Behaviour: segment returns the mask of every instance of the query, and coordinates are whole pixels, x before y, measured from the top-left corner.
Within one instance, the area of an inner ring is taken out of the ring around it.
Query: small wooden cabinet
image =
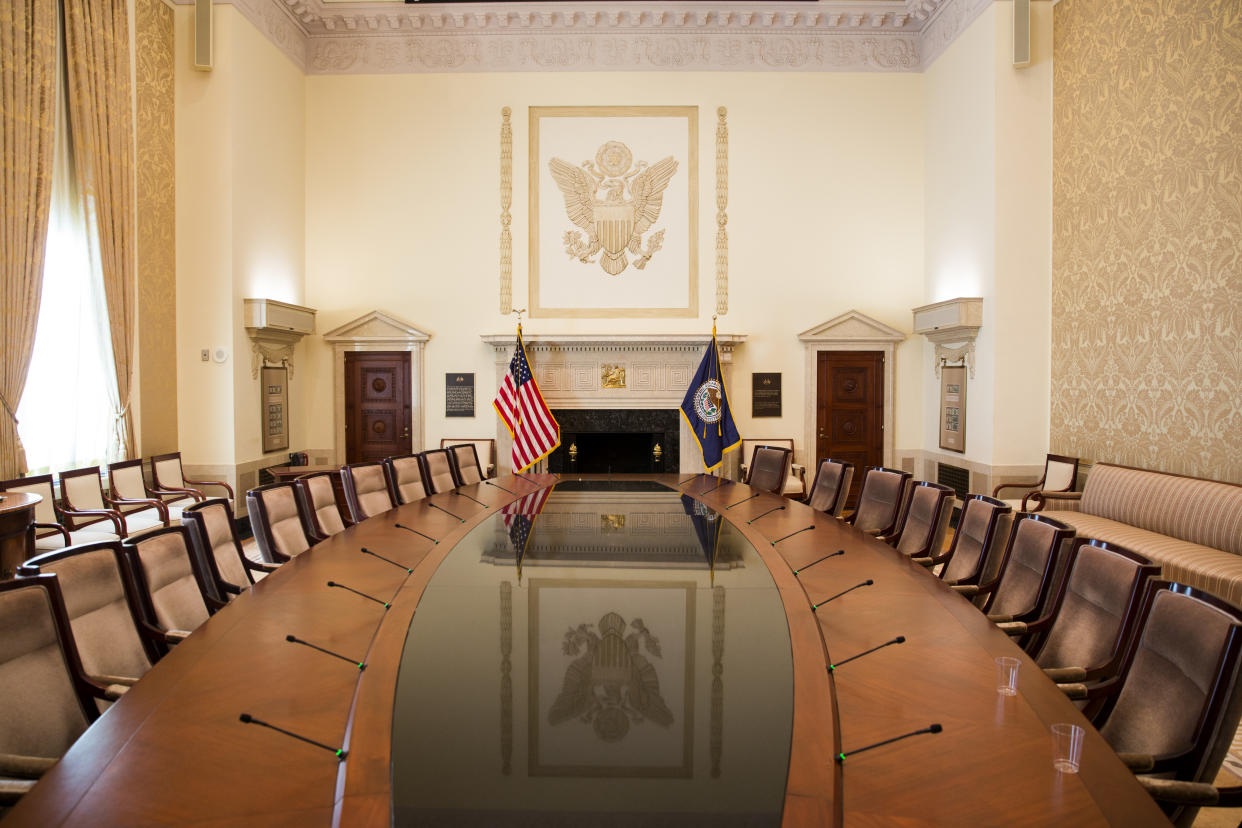
[[[0,579],[10,579],[14,576],[17,566],[35,555],[35,506],[43,499],[40,495],[21,492],[7,492],[0,495]]]

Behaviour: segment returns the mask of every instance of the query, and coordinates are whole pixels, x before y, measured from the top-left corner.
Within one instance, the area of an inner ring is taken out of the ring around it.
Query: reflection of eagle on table
[[[642,161],[631,167],[632,156],[628,147],[620,141],[607,141],[597,152],[594,163],[588,160],[576,167],[558,158],[550,159],[550,172],[564,196],[567,216],[586,233],[568,230],[563,237],[567,254],[587,264],[602,250],[599,262],[602,269],[611,275],[621,274],[629,264],[626,251],[638,257],[633,263],[636,268],[643,269],[654,253],[662,247],[664,229],[653,233],[644,249],[642,236],[659,218],[664,191],[677,169],[677,161],[670,156],[650,166]],[[602,188],[603,199],[596,197]]]
[[[566,631],[563,648],[566,655],[576,656],[585,645],[586,652],[569,664],[561,691],[548,714],[549,724],[556,725],[574,718],[591,723],[597,736],[606,743],[620,741],[628,733],[631,723],[648,719],[667,728],[673,723],[673,715],[661,697],[658,677],[654,667],[639,651],[641,643],[650,655],[661,657],[659,641],[648,630],[640,619],[634,619],[630,625],[635,630],[625,637],[626,622],[618,613],[609,612],[600,619],[597,633],[586,623]]]

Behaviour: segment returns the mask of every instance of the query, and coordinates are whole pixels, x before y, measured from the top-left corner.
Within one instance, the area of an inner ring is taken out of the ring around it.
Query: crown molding
[[[772,3],[721,2],[674,5],[611,2],[443,4],[364,0],[216,0],[217,4],[231,4],[307,74],[359,74],[558,71],[848,71],[919,72],[928,67],[993,0],[879,0]]]

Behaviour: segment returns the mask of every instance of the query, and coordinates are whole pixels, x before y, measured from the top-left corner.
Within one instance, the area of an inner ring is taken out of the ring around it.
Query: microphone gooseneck
[[[729,505],[725,507],[727,511],[735,506],[760,496],[764,492],[756,492],[756,493],[748,497]]]
[[[836,758],[837,763],[843,763],[846,756],[855,754],[879,747],[914,736],[922,734],[939,734],[943,729],[939,723],[933,723],[929,727],[914,731],[853,750],[839,753]]]
[[[465,523],[465,519],[432,502],[428,499],[426,504],[441,511],[460,521],[458,522]]]
[[[782,505],[768,510],[753,519],[747,521],[747,525],[750,525],[769,514],[779,511],[784,511],[788,507]]]
[[[484,480],[483,482],[488,485],[490,485],[501,490],[514,495],[517,495],[518,493],[499,485],[495,483],[490,480]]]
[[[243,713],[238,717],[242,723],[253,724],[270,729],[303,742],[307,743],[333,753],[340,761],[344,761],[349,753],[343,748],[335,748],[301,735],[258,719],[247,713]]]
[[[836,552],[824,556],[808,564],[792,571],[795,577],[799,577],[801,572],[825,560],[835,557],[845,555],[845,549],[841,549]]]
[[[716,481],[715,485],[702,490],[697,494],[702,495],[707,493],[713,491],[721,486],[724,482],[724,478],[717,477],[713,479],[717,480]]]
[[[779,543],[789,538],[807,531],[813,530],[815,527],[813,524],[803,528],[770,543],[774,547]]]
[[[420,531],[396,522],[395,527],[401,529],[411,532],[431,541],[435,544],[439,545],[439,540],[436,539]]]
[[[828,672],[835,672],[836,668],[852,661],[889,646],[904,643],[906,639],[903,635],[895,638],[836,663],[828,665]]]
[[[875,584],[871,578],[865,581],[840,592],[818,603],[812,605],[812,611],[816,612],[818,608],[854,590]]]
[[[360,551],[364,554],[370,555],[378,559],[386,562],[392,565],[405,570],[407,574],[412,574],[413,569],[372,551],[365,547],[362,547]]]
[[[451,490],[452,494],[464,497],[482,506],[488,507],[488,504],[462,492],[456,489]]]
[[[299,644],[355,665],[361,671],[366,669],[366,663],[361,661],[356,661],[341,654],[324,648],[301,639],[290,634],[285,637],[287,642]]]
[[[390,603],[355,589],[346,585],[329,580],[326,585],[331,588],[338,588],[343,589],[358,595],[379,604],[383,606],[386,610],[390,608]]]

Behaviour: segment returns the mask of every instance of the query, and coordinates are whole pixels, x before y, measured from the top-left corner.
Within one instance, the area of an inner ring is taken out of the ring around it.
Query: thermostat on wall
[[[212,357],[213,361],[219,364],[222,364],[226,362],[228,358],[228,352],[226,348],[222,347],[215,347],[212,351]]]

